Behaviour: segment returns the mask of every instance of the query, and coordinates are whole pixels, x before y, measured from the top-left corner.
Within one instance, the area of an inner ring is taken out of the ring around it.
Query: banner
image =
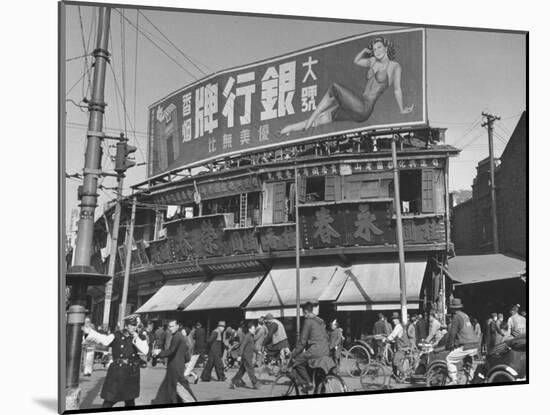
[[[300,143],[317,138],[358,131],[406,127],[426,124],[425,29],[405,29],[358,35],[249,65],[218,72],[181,89],[149,107],[148,175],[152,176],[180,167],[192,167],[214,159],[247,152],[278,147],[284,144]]]

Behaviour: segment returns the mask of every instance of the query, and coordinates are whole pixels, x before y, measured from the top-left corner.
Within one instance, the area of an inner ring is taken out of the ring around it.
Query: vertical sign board
[[[416,28],[363,34],[331,42],[256,63],[215,73],[177,91],[149,107],[149,165],[148,176],[154,176],[175,168],[195,166],[220,157],[296,143],[332,135],[375,129],[395,128],[427,124],[425,64],[425,29]]]

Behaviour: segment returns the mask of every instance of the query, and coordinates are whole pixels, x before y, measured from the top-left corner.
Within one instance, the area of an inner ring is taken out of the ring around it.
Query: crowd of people
[[[98,353],[108,369],[101,393],[106,408],[122,400],[128,406],[132,406],[139,395],[139,371],[150,363],[154,367],[160,364],[166,366],[166,373],[152,404],[178,403],[198,400],[191,389],[190,383],[217,381],[225,382],[227,369],[237,364],[239,369],[229,382],[229,388],[248,387],[243,378],[246,373],[252,389],[258,389],[260,385],[256,371],[271,360],[290,361],[298,384],[305,394],[313,388],[309,374],[311,368],[321,368],[326,373],[338,367],[345,338],[337,320],[333,320],[327,325],[323,319],[313,313],[313,304],[307,302],[303,307],[303,326],[295,348],[291,352],[288,335],[282,322],[269,313],[254,321],[242,321],[235,330],[221,320],[209,334],[199,321],[191,327],[172,319],[157,327],[152,320],[143,325],[137,315],[126,317],[123,328],[112,333],[107,330],[96,330],[88,317],[83,327],[83,375],[90,376]],[[449,350],[447,361],[451,383],[456,381],[456,364],[469,354],[480,357],[511,337],[516,337],[526,333],[526,318],[517,305],[511,306],[509,319],[505,320],[503,314],[492,313],[483,330],[478,321],[464,313],[460,299],[454,297],[449,304],[449,314],[445,318],[433,311],[425,318],[422,313],[409,315],[407,324],[403,324],[399,313],[395,312],[391,315],[391,324],[383,313],[379,314],[371,333],[378,337],[378,350],[382,350],[383,342],[393,343],[393,369],[398,371],[407,351],[428,343]],[[201,367],[200,377],[195,370]]]

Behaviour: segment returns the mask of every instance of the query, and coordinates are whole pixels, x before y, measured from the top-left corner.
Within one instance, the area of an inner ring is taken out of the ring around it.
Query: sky
[[[108,67],[105,97],[107,104],[105,119],[106,131],[114,136],[126,129],[130,138],[130,144],[137,145],[136,162],[145,162],[147,143],[147,109],[150,104],[176,90],[210,73],[275,56],[328,41],[366,32],[403,27],[398,26],[242,16],[148,10],[143,12],[173,43],[200,67],[200,72],[165,40],[159,32],[141,16],[137,25],[186,70],[181,68],[142,35],[137,36],[137,66],[136,61],[136,29],[129,24],[121,25],[121,15],[113,10],[111,18],[111,36],[109,48],[112,54],[112,67],[115,74]],[[486,110],[503,118],[495,124],[495,156],[500,156],[526,104],[526,62],[525,35],[519,34],[441,29],[427,29],[427,64],[428,118],[431,126],[447,128],[446,142],[464,150],[457,158],[452,159],[450,169],[450,190],[470,189],[477,162],[488,155],[487,132],[481,126],[481,112]],[[82,172],[86,140],[87,112],[76,105],[86,93],[88,78],[79,81],[85,68],[84,50],[90,53],[94,49],[97,8],[84,6],[67,6],[66,23],[66,100],[66,173]],[[67,225],[72,210],[78,206],[76,195],[79,180],[68,179],[66,189]],[[125,183],[125,194],[130,194],[129,186],[146,178],[145,165],[129,169]],[[100,192],[98,215],[102,210],[104,203],[115,197],[113,191],[104,189]],[[121,91],[126,84],[126,107],[129,120],[125,119],[115,80]],[[137,24],[136,10],[126,9],[124,17]],[[115,179],[107,178],[101,183],[106,187],[116,187]],[[112,162],[105,155],[103,169],[112,169]]]

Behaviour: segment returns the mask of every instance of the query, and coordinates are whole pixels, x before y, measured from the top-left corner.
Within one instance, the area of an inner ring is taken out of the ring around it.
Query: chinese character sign
[[[174,168],[195,165],[231,154],[238,154],[257,149],[267,149],[279,146],[286,141],[305,141],[315,138],[363,130],[391,128],[426,124],[425,69],[425,29],[404,29],[393,31],[370,33],[339,40],[251,65],[222,71],[191,84],[150,106],[149,127],[149,175],[155,175]]]

